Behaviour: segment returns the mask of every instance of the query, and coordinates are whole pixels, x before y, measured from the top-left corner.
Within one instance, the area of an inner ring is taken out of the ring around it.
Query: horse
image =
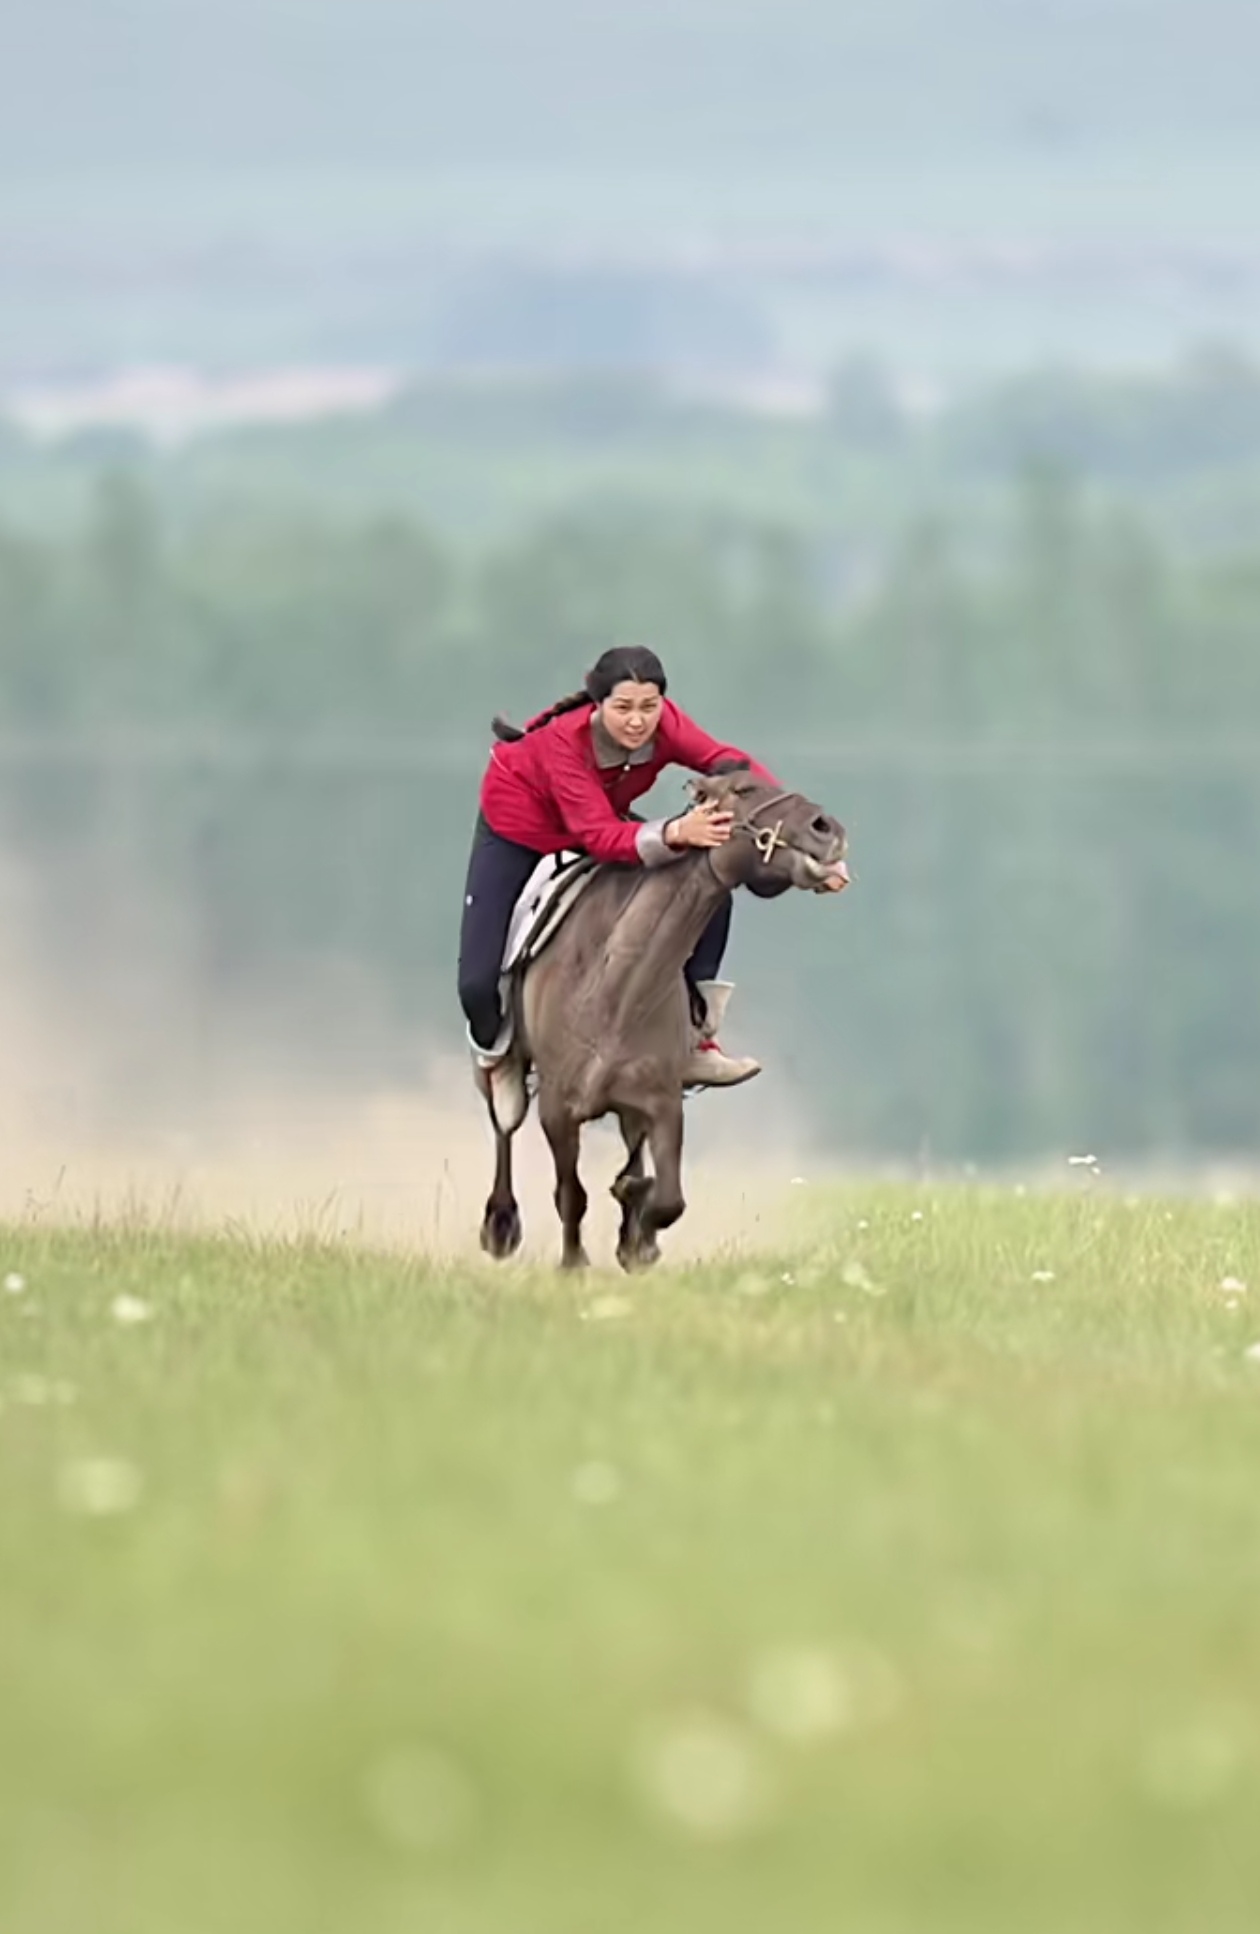
[[[512,983],[516,1052],[536,1076],[539,1119],[553,1156],[556,1180],[554,1200],[563,1231],[561,1267],[570,1271],[587,1265],[581,1230],[589,1199],[578,1174],[581,1126],[611,1114],[618,1118],[627,1156],[611,1190],[622,1211],[616,1258],[627,1272],[647,1268],[659,1259],[658,1235],[682,1217],[683,1077],[695,1018],[683,968],[722,897],[740,886],[767,900],[792,889],[833,892],[847,880],[847,834],[840,823],[800,793],[779,790],[740,766],[692,782],[692,797],[733,813],[732,838],[722,847],[699,850],[661,868],[600,866],[552,940]],[[512,1184],[512,1132],[504,1132],[489,1111],[495,1137],[495,1173],[480,1232],[481,1248],[497,1260],[514,1254],[522,1240],[522,1223]]]

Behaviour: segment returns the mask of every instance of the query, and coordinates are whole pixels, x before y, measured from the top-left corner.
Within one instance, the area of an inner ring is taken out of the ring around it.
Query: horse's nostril
[[[816,834],[825,835],[832,831],[831,823],[826,816],[819,814],[812,820],[812,829]]]

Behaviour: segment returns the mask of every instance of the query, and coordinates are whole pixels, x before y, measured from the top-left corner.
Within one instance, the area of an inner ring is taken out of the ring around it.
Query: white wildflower
[[[598,1506],[613,1502],[620,1495],[622,1487],[620,1475],[614,1467],[604,1462],[592,1461],[581,1465],[574,1470],[571,1480],[572,1494],[579,1503]]]
[[[1247,1748],[1235,1725],[1222,1718],[1204,1718],[1178,1729],[1170,1729],[1152,1739],[1140,1768],[1140,1778],[1151,1798],[1163,1805],[1177,1810],[1192,1811],[1208,1806],[1223,1798],[1245,1767]]]
[[[629,1298],[615,1294],[607,1294],[594,1299],[585,1313],[591,1320],[601,1321],[618,1319],[632,1314],[633,1304]]]
[[[124,1325],[136,1325],[150,1320],[154,1313],[152,1306],[143,1299],[124,1293],[115,1297],[111,1305],[111,1313],[115,1321]]]
[[[752,1663],[745,1696],[751,1717],[764,1729],[799,1744],[844,1731],[857,1731],[883,1724],[895,1714],[904,1697],[901,1678],[889,1660],[870,1647],[848,1646],[838,1653],[821,1647],[793,1646],[770,1648]]]
[[[1047,1269],[1039,1269],[1032,1272],[1030,1280],[1035,1283],[1046,1284],[1055,1281],[1055,1271]]]
[[[922,1223],[924,1219],[923,1211],[916,1210],[911,1213],[910,1220],[913,1223]]]
[[[26,1279],[20,1272],[12,1271],[5,1275],[3,1282],[4,1291],[11,1295],[20,1295],[25,1292],[27,1285]]]
[[[838,1661],[822,1648],[783,1647],[765,1651],[752,1663],[745,1698],[751,1717],[764,1729],[792,1741],[803,1743],[841,1731],[852,1723],[856,1712],[853,1688]]]
[[[143,1488],[141,1474],[135,1466],[119,1458],[86,1458],[70,1463],[62,1471],[59,1488],[60,1501],[67,1510],[91,1516],[117,1515],[132,1510],[138,1502]]]
[[[1234,1275],[1227,1275],[1221,1279],[1219,1286],[1220,1290],[1227,1295],[1240,1296],[1247,1293],[1247,1284]]]
[[[770,1811],[774,1797],[773,1781],[755,1737],[743,1728],[717,1715],[701,1712],[676,1716],[659,1724],[638,1745],[632,1757],[632,1769],[639,1791],[651,1807],[675,1825],[699,1840],[729,1839],[758,1825]]]

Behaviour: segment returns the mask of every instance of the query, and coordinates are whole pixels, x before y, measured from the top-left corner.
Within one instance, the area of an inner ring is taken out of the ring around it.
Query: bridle
[[[744,818],[734,821],[731,831],[748,834],[764,865],[769,865],[777,850],[802,851],[782,835],[783,817],[779,818],[772,826],[758,827],[756,823],[761,815],[790,800],[800,799],[802,795],[798,792],[784,790],[759,803]]]
[[[732,835],[739,833],[749,837],[763,864],[769,866],[777,850],[804,854],[805,849],[783,835],[784,818],[780,816],[772,825],[757,826],[759,817],[790,801],[801,800],[804,796],[798,791],[784,789],[761,801],[742,817],[732,821]],[[713,855],[711,850],[707,855],[712,863]]]

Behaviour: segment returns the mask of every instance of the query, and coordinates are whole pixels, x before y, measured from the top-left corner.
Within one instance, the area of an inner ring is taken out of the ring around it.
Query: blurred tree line
[[[134,475],[106,476],[81,530],[43,538],[0,529],[0,795],[7,846],[37,883],[41,943],[54,969],[127,947],[139,925],[206,1015],[327,961],[346,963],[386,1013],[401,1064],[417,1039],[457,1040],[452,967],[461,880],[492,712],[530,713],[571,688],[606,643],[646,639],[663,651],[675,697],[713,730],[748,746],[847,820],[858,886],[838,908],[793,901],[741,908],[735,961],[759,1044],[790,1073],[833,1147],[983,1160],[1098,1143],[1114,1154],[1241,1152],[1260,1140],[1260,911],[1253,885],[1260,802],[1260,551],[1202,559],[1174,553],[1134,516],[1093,500],[1060,466],[1031,463],[1003,506],[999,541],[977,559],[944,518],[915,523],[879,573],[856,588],[844,549],[750,517],[658,515],[605,503],[471,553],[400,515],[360,520],[224,512],[172,528]]]
[[[337,525],[402,513],[452,541],[488,543],[603,500],[692,521],[718,509],[744,522],[786,523],[836,551],[843,536],[847,583],[888,568],[890,550],[918,509],[946,504],[969,551],[982,554],[1001,538],[1009,476],[1032,465],[1060,465],[1143,515],[1168,541],[1206,551],[1248,542],[1260,511],[1260,363],[1229,347],[1203,347],[1167,368],[1128,372],[1046,367],[936,392],[904,381],[875,357],[854,356],[837,369],[817,408],[786,409],[729,373],[691,391],[650,370],[491,373],[418,379],[378,410],[297,424],[236,426],[158,450],[136,430],[91,426],[51,443],[35,442],[0,420],[0,518],[29,530],[66,531],[82,519],[86,496],[111,465],[146,478],[176,529],[221,518],[225,505],[298,506]]]

